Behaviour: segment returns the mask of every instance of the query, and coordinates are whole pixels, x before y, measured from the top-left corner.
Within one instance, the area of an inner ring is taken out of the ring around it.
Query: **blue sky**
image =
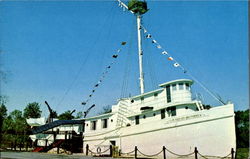
[[[86,100],[92,89],[99,79],[106,66],[112,61],[111,56],[121,47],[120,42],[127,41],[127,42],[109,73],[95,93],[89,104],[97,104],[91,115],[100,112],[103,106],[115,104],[117,100],[122,94],[129,95],[135,95],[139,93],[137,45],[135,16],[119,7],[117,2],[113,1],[23,1],[5,1],[0,4],[1,24],[1,69],[7,73],[7,80],[1,83],[1,94],[8,96],[7,106],[9,111],[16,109],[22,110],[29,102],[39,102],[44,115],[49,115],[43,101],[47,100],[54,109],[61,113],[67,110],[74,110],[81,111],[87,108],[81,105],[82,101]],[[225,101],[231,100],[235,105],[235,110],[242,110],[247,109],[249,104],[248,93],[248,54],[247,1],[148,1],[149,10],[143,17],[143,24],[158,42],[194,76],[214,93],[219,95]],[[161,83],[180,78],[190,78],[179,69],[174,67],[149,40],[143,38],[143,45],[145,58],[144,62],[146,83],[146,91],[154,90]],[[202,93],[205,104],[220,105],[217,101],[212,98],[196,83],[193,87],[193,93]],[[123,83],[127,83],[126,88]]]

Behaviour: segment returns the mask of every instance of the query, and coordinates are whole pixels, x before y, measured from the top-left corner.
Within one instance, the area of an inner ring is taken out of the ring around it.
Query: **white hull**
[[[163,149],[161,148],[164,146],[171,151],[178,154],[188,154],[194,152],[194,148],[197,147],[199,152],[204,155],[215,156],[225,156],[230,154],[231,148],[236,148],[236,142],[234,120],[234,110],[232,104],[218,107],[207,110],[198,111],[191,114],[181,116],[177,116],[157,121],[154,121],[132,126],[119,128],[105,132],[84,134],[84,151],[88,143],[91,151],[97,152],[97,147],[106,147],[110,145],[110,141],[116,141],[116,144],[122,152],[129,152],[133,150],[136,145],[140,151],[146,154],[155,154]],[[167,156],[174,156],[167,152]],[[159,157],[163,157],[161,153]]]

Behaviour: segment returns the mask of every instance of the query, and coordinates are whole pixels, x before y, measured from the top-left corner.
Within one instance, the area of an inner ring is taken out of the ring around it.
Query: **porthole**
[[[111,119],[111,122],[113,122],[113,119]]]
[[[146,115],[144,115],[143,118],[146,119]]]
[[[185,108],[186,109],[188,109],[187,105]]]
[[[153,113],[153,117],[154,116],[157,114]]]
[[[134,103],[134,100],[131,100],[131,103]]]

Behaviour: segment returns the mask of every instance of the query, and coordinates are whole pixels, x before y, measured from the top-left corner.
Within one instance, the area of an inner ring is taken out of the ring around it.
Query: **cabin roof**
[[[131,99],[135,99],[138,98],[152,94],[160,92],[164,90],[165,89],[162,88],[155,90],[145,93],[132,97],[131,98]]]
[[[191,85],[195,82],[193,80],[187,79],[176,79],[178,80],[173,80],[159,85],[159,87],[164,87],[164,86],[177,83],[181,83],[185,82],[186,83],[190,83]]]
[[[112,113],[107,113],[96,116],[91,117],[87,118],[84,119],[88,121],[89,120],[93,120],[102,118],[105,119],[103,118],[111,116],[115,113],[110,112]]]
[[[174,106],[179,106],[188,105],[192,105],[196,104],[197,101],[190,101],[192,102],[178,103],[172,103],[166,106],[156,108],[155,110],[153,107],[153,110],[143,111],[134,113],[127,116],[129,118],[140,115],[142,115],[158,111],[162,109],[163,109]]]

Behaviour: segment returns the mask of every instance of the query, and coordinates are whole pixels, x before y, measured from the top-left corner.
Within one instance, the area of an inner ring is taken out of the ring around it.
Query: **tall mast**
[[[142,95],[144,92],[145,87],[144,85],[144,81],[143,64],[143,53],[142,49],[141,34],[141,15],[145,14],[148,11],[147,6],[147,2],[146,4],[145,0],[130,0],[128,4],[128,6],[124,4],[121,0],[117,0],[121,6],[125,7],[126,9],[131,10],[129,11],[135,15],[136,15],[137,23],[138,41],[138,47],[139,65],[139,73],[140,87],[140,91]]]
[[[143,53],[142,48],[141,33],[141,16],[142,15],[138,14],[136,16],[137,21],[137,25],[138,39],[138,48],[139,64],[139,73],[140,87],[140,91],[142,95],[144,92],[145,87],[144,84],[144,80],[143,65]]]

